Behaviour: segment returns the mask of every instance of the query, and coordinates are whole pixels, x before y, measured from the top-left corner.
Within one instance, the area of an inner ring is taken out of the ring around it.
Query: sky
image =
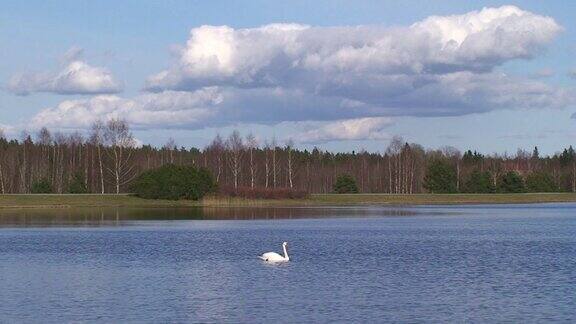
[[[43,125],[56,132],[86,131],[95,120],[126,119],[140,142],[161,146],[172,137],[178,145],[204,147],[218,133],[225,136],[237,128],[244,136],[251,132],[262,142],[273,137],[280,143],[291,139],[302,148],[319,147],[333,151],[384,151],[393,135],[432,149],[448,146],[487,153],[514,154],[518,148],[530,150],[537,145],[541,153],[552,154],[576,142],[576,24],[576,1],[374,1],[364,0],[272,1],[268,0],[224,1],[5,1],[0,2],[0,126],[8,136],[18,138],[24,129],[34,135]]]

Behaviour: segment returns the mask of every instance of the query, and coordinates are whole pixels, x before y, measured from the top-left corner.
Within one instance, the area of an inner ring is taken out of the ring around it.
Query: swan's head
[[[289,244],[287,242],[283,242],[282,244],[283,246],[287,246]]]

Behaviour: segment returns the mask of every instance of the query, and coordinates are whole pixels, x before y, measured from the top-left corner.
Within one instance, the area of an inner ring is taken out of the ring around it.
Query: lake
[[[0,322],[34,322],[51,323],[74,322],[201,322],[238,323],[299,322],[576,322],[576,204],[547,204],[542,205],[457,206],[317,208],[159,209],[82,209],[0,211]],[[281,252],[282,241],[287,241],[291,262],[281,265],[268,265],[256,258],[260,253],[271,251]]]

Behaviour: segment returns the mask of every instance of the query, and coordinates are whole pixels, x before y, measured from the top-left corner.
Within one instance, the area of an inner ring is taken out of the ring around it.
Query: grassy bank
[[[0,208],[58,208],[81,207],[142,207],[146,208],[207,206],[212,207],[259,206],[290,206],[365,205],[371,204],[378,205],[416,205],[439,204],[504,204],[562,202],[576,202],[576,193],[537,193],[535,194],[427,194],[405,195],[369,194],[346,194],[342,195],[330,194],[319,194],[311,195],[308,199],[294,200],[250,200],[238,198],[208,197],[199,202],[188,201],[147,200],[127,195],[14,195],[0,195]]]
[[[339,205],[385,204],[396,205],[442,205],[465,204],[517,204],[540,203],[567,202],[576,202],[576,193],[527,193],[525,194],[424,194],[402,195],[373,194],[339,195],[333,194],[315,195],[311,198],[316,204]]]

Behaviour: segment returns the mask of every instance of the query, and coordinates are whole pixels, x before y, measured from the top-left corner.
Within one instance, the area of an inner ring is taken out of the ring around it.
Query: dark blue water
[[[0,322],[116,322],[347,322],[576,322],[576,205],[559,205],[404,208],[399,216],[379,216],[395,214],[384,208],[338,209],[338,218],[260,220],[174,220],[168,221],[140,220],[84,225],[51,222],[51,227],[24,227],[12,217],[0,227]],[[261,252],[280,251],[281,241],[289,241],[290,264],[276,266],[266,265],[256,258]],[[290,215],[299,217],[318,216],[316,211],[298,209]]]

